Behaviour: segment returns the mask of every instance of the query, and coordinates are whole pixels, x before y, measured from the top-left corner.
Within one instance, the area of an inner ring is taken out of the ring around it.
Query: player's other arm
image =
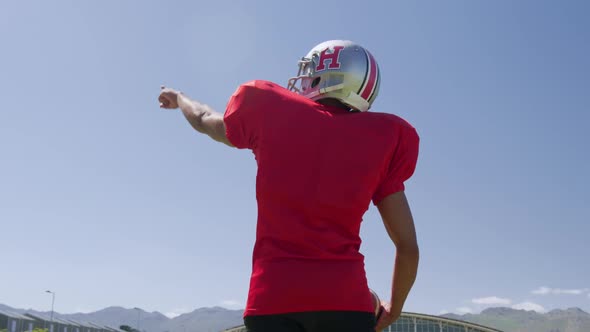
[[[233,148],[233,146],[228,139],[226,133],[226,128],[222,114],[215,111],[208,106],[192,99],[180,92],[173,89],[163,87],[159,96],[160,108],[173,109],[180,108],[187,120],[194,129],[199,132],[207,135],[217,141],[225,144]]]
[[[409,204],[404,192],[400,191],[384,198],[377,206],[388,234],[396,248],[396,255],[395,259],[391,295],[391,301],[389,310],[380,319],[377,326],[377,332],[385,328],[399,318],[406,299],[414,283],[417,273],[419,258],[419,249],[417,241],[414,223]]]

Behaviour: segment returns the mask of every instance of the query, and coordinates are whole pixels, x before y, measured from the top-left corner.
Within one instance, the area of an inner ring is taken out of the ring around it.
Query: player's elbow
[[[414,241],[404,241],[396,245],[396,250],[399,255],[403,255],[409,257],[413,257],[418,258],[420,253],[419,247],[417,241],[413,240]]]

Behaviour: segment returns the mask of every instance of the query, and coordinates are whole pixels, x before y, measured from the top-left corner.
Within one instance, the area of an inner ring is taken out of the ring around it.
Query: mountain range
[[[484,310],[478,314],[467,314],[461,315],[451,314],[441,315],[444,317],[466,321],[495,328],[507,332],[590,332],[590,314],[578,308],[571,308],[563,310],[559,309],[553,310],[546,313],[538,313],[534,311],[518,310],[500,307],[498,308],[489,308]]]
[[[230,310],[219,307],[200,308],[188,313],[183,314],[173,318],[170,318],[157,311],[149,312],[140,309],[139,310],[113,306],[94,312],[86,313],[63,314],[55,312],[54,317],[69,319],[81,322],[90,322],[104,326],[120,327],[122,325],[127,325],[133,328],[138,328],[142,332],[218,332],[230,327],[238,326],[243,324],[242,316],[244,310]],[[26,310],[24,309],[12,308],[6,305],[0,304],[0,310],[11,311],[9,312],[39,314],[49,317],[50,312],[41,312],[30,309]]]
[[[113,306],[95,312],[67,314],[54,313],[55,317],[59,317],[84,322],[89,322],[116,327],[127,325],[134,328],[139,324],[139,330],[143,332],[218,332],[231,327],[242,325],[243,310],[231,310],[219,307],[200,308],[173,318],[168,317],[159,312],[149,312],[139,309],[131,309]],[[500,307],[484,309],[480,314],[467,314],[463,315],[449,314],[442,315],[442,317],[466,321],[495,328],[507,332],[590,332],[590,314],[578,308],[571,308],[563,310],[557,309],[544,313]],[[0,309],[20,313],[31,313],[49,316],[49,312],[41,312],[30,309],[18,309],[0,304]]]

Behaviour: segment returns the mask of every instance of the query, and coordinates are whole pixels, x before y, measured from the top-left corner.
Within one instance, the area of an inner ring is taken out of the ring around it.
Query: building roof
[[[105,329],[106,331],[106,328],[104,326],[100,325],[97,324],[92,322],[88,322],[89,327],[101,329]]]
[[[482,332],[503,332],[503,331],[473,323],[454,319],[438,316],[417,313],[407,312],[403,312],[399,318],[412,318],[431,321],[446,323],[460,326],[472,328]],[[225,330],[223,331],[228,332],[241,331],[245,326],[242,325],[234,327]]]
[[[89,325],[86,323],[71,319],[65,319],[70,322],[71,322],[77,326],[82,327],[93,328],[93,326]]]
[[[60,324],[65,325],[71,326],[75,326],[76,325],[68,320],[62,318],[54,317],[53,316],[53,321]]]
[[[46,316],[42,314],[27,313],[23,314],[30,318],[33,318],[33,320],[39,320],[47,322],[52,322],[56,324],[66,325],[70,326],[74,324],[68,320],[54,316],[53,318],[49,317]]]
[[[48,321],[48,323],[51,319],[50,318],[45,316],[41,314],[36,314],[27,312],[27,313],[23,314],[26,316],[37,320]]]
[[[61,321],[63,321],[69,325],[72,326],[76,327],[80,327],[81,326],[80,323],[77,322],[69,319],[63,318],[61,318]]]
[[[117,327],[108,326],[114,329],[115,331],[120,332],[127,332]]]
[[[21,314],[4,310],[0,310],[0,315],[3,315],[12,318],[22,320],[34,321],[32,318],[25,316]]]
[[[118,328],[107,325],[105,325],[105,329],[106,328],[112,331],[117,332],[126,332]]]
[[[402,313],[402,317],[411,317],[419,319],[430,320],[440,322],[446,322],[452,324],[476,328],[482,331],[489,332],[503,332],[503,331],[485,326],[469,322],[438,316],[424,314],[407,312]]]

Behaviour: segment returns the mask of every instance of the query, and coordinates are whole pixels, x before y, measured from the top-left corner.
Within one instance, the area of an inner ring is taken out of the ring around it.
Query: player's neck
[[[333,98],[324,98],[326,99],[321,99],[317,101],[319,103],[323,105],[337,108],[341,110],[348,111],[352,110],[351,109],[350,107],[344,104],[338,100]]]

